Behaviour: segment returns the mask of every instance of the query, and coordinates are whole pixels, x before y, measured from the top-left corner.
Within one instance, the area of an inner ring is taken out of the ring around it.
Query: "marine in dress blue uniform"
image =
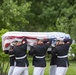
[[[17,46],[12,50],[14,51],[12,51],[15,56],[16,63],[16,67],[15,67],[12,75],[20,75],[20,74],[24,75],[28,75],[28,66],[27,53],[27,41],[25,37],[22,41],[18,41]]]
[[[5,50],[7,51],[6,54],[9,54],[9,62],[10,60],[9,64],[10,62],[10,67],[8,73],[8,75],[12,75],[14,69],[16,65],[15,57],[13,53],[11,53],[11,49],[12,51],[13,49],[16,45],[17,41],[12,41],[14,42],[10,43],[10,49],[9,50]]]
[[[59,45],[55,47],[55,48],[52,52],[52,54],[56,55],[55,54],[57,55],[57,64],[56,75],[65,75],[69,65],[68,56],[68,54],[69,48],[72,42],[72,39],[67,39],[63,40],[61,37],[59,40],[58,38],[59,44]]]
[[[43,42],[43,40],[41,39],[37,39],[37,45],[36,45],[31,49],[33,50],[30,50],[29,54],[32,55],[33,55],[33,64],[34,68],[33,75],[44,75],[44,70],[46,66],[45,54],[46,54],[47,49],[51,43],[51,39],[50,42]]]

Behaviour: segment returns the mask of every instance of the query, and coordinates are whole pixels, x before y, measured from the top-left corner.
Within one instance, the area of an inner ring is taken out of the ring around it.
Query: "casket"
[[[2,49],[5,50],[9,50],[10,43],[16,40],[21,40],[25,37],[26,37],[28,44],[29,45],[35,43],[37,38],[40,38],[47,39],[60,37],[65,38],[70,38],[70,35],[62,32],[20,32],[16,31],[12,31],[10,32],[6,32],[6,33],[2,35]]]

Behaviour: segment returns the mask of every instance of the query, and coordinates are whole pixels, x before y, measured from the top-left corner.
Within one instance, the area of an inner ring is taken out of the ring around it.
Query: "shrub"
[[[71,45],[71,52],[70,52],[72,56],[72,59],[76,60],[76,43],[75,43]]]

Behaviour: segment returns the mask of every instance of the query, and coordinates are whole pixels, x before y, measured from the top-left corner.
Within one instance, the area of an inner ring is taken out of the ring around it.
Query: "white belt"
[[[22,59],[26,57],[27,55],[20,57],[15,57],[15,59]]]
[[[46,56],[34,56],[37,58],[44,58]]]
[[[13,57],[15,55],[9,55],[9,57]]]
[[[65,56],[56,56],[59,58],[65,58],[69,56],[67,55],[63,55]]]

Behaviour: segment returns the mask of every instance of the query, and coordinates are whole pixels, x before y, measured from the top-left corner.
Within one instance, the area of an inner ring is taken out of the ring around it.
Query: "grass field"
[[[76,61],[69,61],[70,63],[70,65],[66,74],[67,75],[76,75]],[[32,75],[33,73],[32,58],[30,57],[28,58],[29,62],[29,69],[28,67],[29,71],[29,75]],[[50,63],[49,59],[50,60],[49,58],[46,58],[47,66],[46,66],[44,75],[49,75]],[[6,63],[4,67],[4,70],[6,70],[8,66],[8,63]],[[8,73],[9,68],[7,71]],[[1,75],[1,74],[0,73],[0,75]]]
[[[70,66],[69,67],[66,75],[76,75],[76,61],[70,61]],[[49,59],[46,59],[47,65],[45,69],[45,71],[44,75],[49,75],[50,64],[49,66],[50,62]],[[33,67],[31,61],[33,60],[29,58],[29,64],[30,62],[29,67],[29,75],[32,75],[33,71]]]

